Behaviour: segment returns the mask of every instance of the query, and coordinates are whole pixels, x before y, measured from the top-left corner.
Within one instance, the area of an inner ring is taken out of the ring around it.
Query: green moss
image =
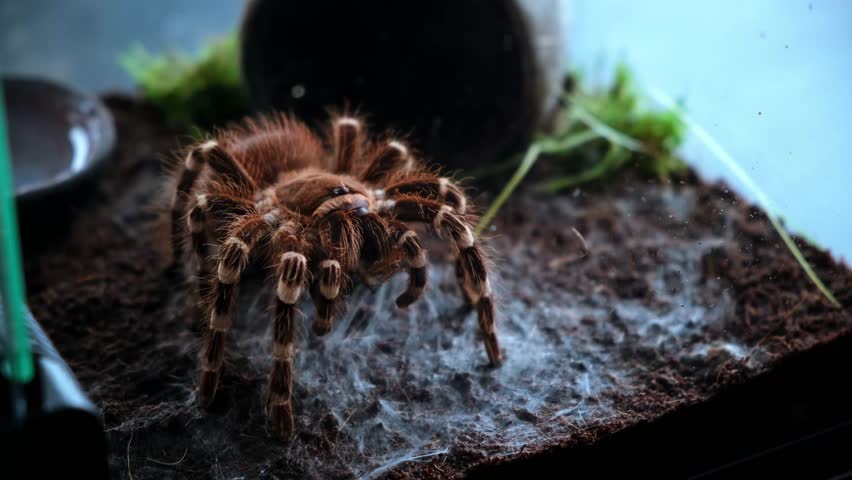
[[[571,173],[557,178],[543,185],[546,190],[557,191],[590,182],[604,180],[628,168],[632,168],[664,180],[673,173],[685,170],[686,164],[676,154],[676,150],[682,143],[687,130],[678,109],[666,110],[655,110],[648,108],[636,88],[629,70],[625,65],[618,65],[612,86],[602,91],[587,90],[578,80],[576,92],[564,94],[566,106],[561,113],[563,117],[561,125],[555,132],[539,136],[537,141],[549,144],[592,132],[598,133],[598,140],[570,149],[557,149],[545,150],[556,165]],[[590,164],[577,164],[576,149],[583,146],[606,154],[596,156]]]
[[[482,218],[476,232],[481,233],[539,157],[545,159],[556,171],[555,177],[539,185],[540,189],[556,192],[591,182],[604,181],[628,169],[633,169],[666,181],[672,173],[683,171],[687,164],[675,153],[686,135],[686,127],[679,108],[660,110],[650,109],[639,94],[629,70],[625,65],[619,65],[611,86],[599,91],[586,88],[578,75],[574,75],[570,90],[563,93],[563,107],[558,114],[555,128],[551,131],[538,133],[525,153],[478,176],[495,175],[517,166],[515,173]]]
[[[152,55],[140,45],[134,45],[119,60],[122,67],[132,76],[139,86],[145,99],[163,111],[168,122],[173,126],[184,128],[198,127],[206,129],[238,118],[249,112],[248,98],[241,80],[237,34],[232,35],[210,41],[196,58],[183,53],[173,52],[161,55]]]

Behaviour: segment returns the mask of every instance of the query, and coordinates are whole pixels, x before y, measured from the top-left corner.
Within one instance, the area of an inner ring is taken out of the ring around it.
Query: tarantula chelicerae
[[[275,432],[286,437],[294,432],[291,396],[296,338],[294,319],[300,294],[306,286],[317,309],[311,328],[317,336],[329,333],[343,294],[351,287],[350,277],[357,274],[368,284],[382,282],[401,269],[408,269],[408,286],[395,303],[405,308],[421,296],[427,281],[426,256],[416,233],[404,222],[424,222],[449,238],[456,256],[456,275],[467,303],[476,309],[490,364],[499,365],[502,359],[495,331],[494,309],[484,255],[472,231],[465,192],[451,180],[424,168],[401,141],[390,138],[375,142],[367,138],[362,120],[351,116],[333,117],[325,143],[302,123],[283,114],[251,120],[217,133],[215,138],[192,147],[179,171],[171,218],[174,254],[177,259],[186,234],[197,261],[199,291],[210,320],[202,356],[198,393],[202,402],[209,402],[215,394],[224,357],[225,335],[231,326],[241,274],[252,259],[275,268],[277,283],[273,333],[273,363],[269,379],[267,407]]]

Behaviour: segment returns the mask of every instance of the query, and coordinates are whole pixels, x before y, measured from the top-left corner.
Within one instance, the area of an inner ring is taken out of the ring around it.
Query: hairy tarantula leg
[[[196,259],[196,275],[195,279],[197,306],[201,304],[201,300],[209,298],[212,285],[209,277],[210,269],[208,265],[207,250],[206,218],[208,208],[207,195],[202,194],[197,196],[194,204],[190,210],[187,219],[191,243]],[[186,326],[193,329],[200,327],[198,311],[194,311],[186,320]]]
[[[199,318],[204,316],[202,305],[211,297],[213,285],[210,274],[215,266],[208,254],[207,222],[209,218],[224,218],[231,215],[246,215],[254,212],[254,208],[243,199],[221,194],[201,194],[196,196],[195,201],[187,217],[187,224],[190,234],[190,242],[196,258],[196,292],[198,300],[197,305],[198,309],[187,317],[186,325],[190,328],[205,327]]]
[[[206,243],[206,218],[208,206],[207,201],[207,195],[201,194],[197,196],[194,204],[191,208],[187,217],[187,224],[189,229],[192,248],[198,262],[197,269],[199,278],[203,277],[206,271],[207,254]]]
[[[390,238],[390,232],[387,222],[375,212],[371,212],[358,218],[363,240],[360,258],[359,270],[367,287],[373,290],[377,283],[374,273],[380,272],[384,275],[392,264],[392,259],[389,255],[391,251]]]
[[[487,354],[492,365],[498,365],[503,362],[496,331],[494,309],[484,256],[469,224],[456,214],[452,207],[430,199],[416,196],[407,196],[387,201],[381,206],[395,214],[399,220],[408,221],[431,222],[436,230],[445,231],[458,255],[457,261],[461,272],[462,287],[469,301],[476,307],[479,326],[482,333]]]
[[[203,145],[213,144],[208,147],[206,154],[206,159],[211,171],[229,185],[238,187],[247,191],[253,191],[257,189],[254,181],[244,168],[233,156],[214,140],[210,140]]]
[[[339,294],[347,285],[348,278],[347,273],[354,269],[361,254],[363,243],[363,234],[362,227],[352,212],[338,210],[319,221],[318,225],[320,246],[325,257],[321,257],[316,265],[316,279],[311,289],[311,294],[317,309],[317,314],[312,324],[312,329],[316,335],[323,336],[331,330],[338,305],[340,301]]]
[[[212,286],[213,296],[208,329],[209,331],[202,359],[202,372],[199,382],[199,395],[202,402],[209,403],[214,397],[224,359],[224,349],[225,337],[232,324],[233,311],[236,303],[237,287],[242,272],[248,263],[250,251],[257,242],[270,229],[268,224],[260,215],[252,214],[240,218],[229,228],[230,234],[220,247],[217,273]]]
[[[185,159],[183,170],[179,178],[172,204],[171,222],[172,226],[172,244],[173,262],[176,262],[181,250],[181,234],[180,221],[185,213],[188,196],[205,165],[209,165],[212,171],[232,184],[247,188],[254,188],[254,183],[239,163],[234,159],[220,146],[216,140],[210,140],[192,148]]]
[[[463,296],[465,300],[465,304],[463,310],[469,312],[471,308],[475,306],[475,302],[468,293],[464,286],[466,281],[465,278],[465,272],[463,267],[461,263],[456,258],[455,267],[455,275],[457,283],[459,286]]]
[[[414,170],[415,164],[414,160],[410,154],[408,149],[401,141],[395,140],[391,140],[386,143],[377,147],[373,152],[368,162],[366,169],[360,176],[363,181],[374,184],[377,184],[389,176],[398,172],[408,173]]]
[[[344,275],[340,262],[334,259],[326,259],[319,263],[319,270],[317,273],[317,279],[311,293],[317,310],[316,317],[312,324],[312,329],[315,334],[319,336],[323,336],[330,332],[332,327],[337,308],[338,296],[343,285]]]
[[[202,278],[210,273],[211,268],[207,242],[207,227],[206,223],[208,217],[219,218],[230,216],[254,214],[255,210],[250,204],[243,199],[221,194],[201,194],[196,196],[196,200],[188,215],[187,222],[190,233],[190,241],[198,263],[198,279]],[[202,298],[206,296],[208,292],[202,292]],[[209,281],[204,283],[209,287]]]
[[[176,262],[181,253],[181,231],[180,222],[185,213],[186,209],[187,198],[197,178],[201,172],[204,166],[206,153],[212,145],[209,141],[191,149],[184,162],[184,167],[178,181],[172,202],[171,225],[171,231],[173,262]]]
[[[267,403],[268,414],[274,431],[279,437],[288,438],[294,433],[294,421],[292,405],[293,363],[296,352],[296,335],[295,318],[297,313],[297,302],[308,277],[307,260],[303,253],[305,247],[293,223],[285,223],[272,236],[272,247],[274,252],[282,252],[277,262],[277,293],[275,315],[273,330],[273,364],[269,379]]]
[[[413,175],[389,186],[384,189],[385,195],[389,198],[410,194],[435,198],[452,206],[458,214],[464,215],[467,209],[467,198],[461,188],[457,184],[447,177],[439,177],[429,174],[423,174],[419,176]]]
[[[484,343],[489,359],[493,365],[499,365],[502,361],[502,355],[496,334],[495,311],[491,294],[491,288],[487,276],[487,271],[485,265],[484,255],[479,245],[475,244],[469,247],[460,250],[456,263],[461,266],[462,276],[458,280],[466,298],[476,309],[480,329],[483,335]]]
[[[347,116],[343,116],[334,120],[333,125],[333,139],[335,166],[335,171],[347,173],[351,172],[356,161],[360,158],[363,144],[362,129],[361,121],[353,117]]]
[[[402,222],[395,221],[391,223],[392,233],[392,239],[396,242],[396,246],[402,250],[409,268],[407,289],[396,300],[396,304],[401,308],[405,308],[421,297],[427,282],[426,259],[426,252],[422,247],[418,237],[415,231],[410,229]]]

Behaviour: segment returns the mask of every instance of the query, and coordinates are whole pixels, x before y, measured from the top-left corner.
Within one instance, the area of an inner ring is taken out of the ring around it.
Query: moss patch
[[[180,52],[171,52],[160,55],[151,54],[142,45],[135,45],[119,58],[120,64],[134,79],[141,89],[145,100],[159,108],[170,126],[188,129],[194,127],[206,129],[241,117],[249,112],[248,96],[241,80],[238,41],[236,33],[224,37],[211,40],[196,57]]]
[[[666,181],[672,173],[685,171],[687,164],[674,153],[684,139],[686,126],[681,117],[679,109],[655,110],[648,108],[636,89],[629,69],[623,64],[617,68],[612,86],[601,90],[590,89],[582,85],[579,75],[569,76],[565,83],[561,107],[552,130],[538,133],[524,155],[487,171],[473,172],[474,176],[496,175],[515,167],[515,172],[483,217],[476,230],[481,233],[530,169],[541,157],[557,170],[556,176],[537,185],[539,189],[556,192],[585,184],[609,179],[626,170],[636,170]]]

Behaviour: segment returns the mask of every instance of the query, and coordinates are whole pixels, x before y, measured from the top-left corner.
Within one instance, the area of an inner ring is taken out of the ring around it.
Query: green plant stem
[[[596,132],[590,130],[586,130],[559,138],[546,138],[536,141],[540,146],[542,154],[566,154],[571,150],[600,137]],[[496,165],[477,169],[469,172],[470,175],[477,178],[488,177],[497,175],[518,166],[521,160],[516,157],[514,157],[508,161],[502,162]]]
[[[583,131],[557,139],[546,138],[542,139],[537,142],[541,148],[541,152],[545,154],[563,154],[590,141],[600,138],[599,133],[592,130]]]
[[[693,132],[723,164],[727,166],[741,182],[755,194],[758,202],[764,210],[771,223],[778,233],[789,250],[812,282],[827,299],[836,307],[841,308],[840,304],[833,294],[821,280],[790,236],[781,222],[766,194],[762,191],[746,172],[722,146],[705,130],[684,113],[683,119]],[[653,89],[650,94],[661,104],[671,106],[675,104],[665,93],[657,89]]]
[[[602,160],[591,167],[575,175],[559,178],[545,183],[541,185],[540,189],[547,192],[554,193],[564,189],[571,188],[587,182],[600,179],[626,159],[626,151],[619,145],[612,143],[609,149]]]
[[[788,233],[776,215],[767,213],[767,216],[789,250],[800,265],[804,270],[809,278],[817,287],[824,296],[837,308],[842,306],[833,294],[821,280]]]
[[[617,144],[628,150],[636,152],[643,152],[643,147],[641,142],[636,139],[617,131],[596,118],[577,102],[572,100],[572,109],[575,116],[592,130],[612,143]]]
[[[503,161],[494,165],[490,165],[465,171],[465,174],[475,178],[479,178],[492,177],[516,168],[520,161],[519,156],[515,155],[505,161]]]
[[[537,142],[533,142],[528,148],[521,163],[509,181],[488,209],[480,220],[475,230],[476,235],[480,235],[486,229],[497,213],[502,205],[509,197],[537,160],[541,153],[541,147]]]

